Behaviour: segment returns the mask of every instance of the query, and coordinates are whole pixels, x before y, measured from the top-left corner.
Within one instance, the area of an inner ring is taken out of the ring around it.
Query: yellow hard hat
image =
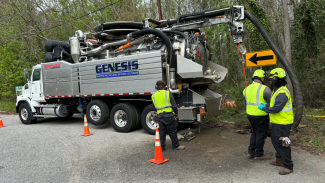
[[[286,77],[286,74],[284,69],[280,68],[276,68],[272,70],[271,70],[269,78],[278,77],[278,78],[282,78]]]
[[[256,77],[263,78],[267,75],[265,75],[265,71],[260,69],[259,69],[255,71],[253,75],[253,77]]]

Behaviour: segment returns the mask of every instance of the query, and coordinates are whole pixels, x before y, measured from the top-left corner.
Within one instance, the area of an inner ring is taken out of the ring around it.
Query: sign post
[[[252,52],[246,53],[246,67],[256,67],[265,66],[276,65],[277,63],[277,61],[276,56],[272,50],[268,50],[264,51]]]

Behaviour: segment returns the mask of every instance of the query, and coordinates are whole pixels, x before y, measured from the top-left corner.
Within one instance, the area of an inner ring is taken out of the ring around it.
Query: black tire
[[[136,125],[135,129],[139,129],[141,126],[141,112],[138,106],[137,106],[133,104],[128,104],[135,110],[137,117]]]
[[[102,125],[107,122],[108,122],[109,116],[109,109],[107,105],[104,101],[100,100],[93,100],[87,105],[87,109],[86,113],[88,122],[96,126]]]
[[[37,120],[37,118],[32,118],[32,113],[31,109],[28,104],[24,102],[25,103],[22,103],[19,107],[19,117],[22,123],[25,124],[31,124],[36,122]]]
[[[132,105],[125,103],[118,103],[120,104],[116,104],[112,109],[110,113],[110,122],[115,131],[119,132],[123,132],[125,133],[133,130],[136,129],[137,121],[137,115],[135,110],[132,106]]]
[[[147,106],[143,109],[141,116],[141,123],[144,130],[148,133],[152,135],[154,135],[156,131],[156,127],[158,127],[158,123],[157,118],[158,120],[157,112],[153,104],[151,104]],[[156,123],[156,124],[154,123],[155,121]]]

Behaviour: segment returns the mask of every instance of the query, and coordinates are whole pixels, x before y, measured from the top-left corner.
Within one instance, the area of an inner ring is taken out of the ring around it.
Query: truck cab
[[[29,88],[28,87],[29,92],[28,92],[31,99],[31,100],[39,102],[45,102],[45,98],[44,95],[42,78],[41,65],[39,64],[34,67],[33,66],[31,77],[30,76]]]
[[[34,66],[31,70],[27,69],[24,70],[24,77],[27,81],[27,83],[23,86],[22,90],[21,95],[17,96],[16,105],[16,112],[19,113],[19,116],[24,124],[29,124],[33,121],[37,121],[35,120],[37,119],[32,116],[36,113],[36,109],[32,106],[38,105],[41,102],[46,102],[45,99],[43,89],[42,75],[41,68],[41,64],[39,64]]]

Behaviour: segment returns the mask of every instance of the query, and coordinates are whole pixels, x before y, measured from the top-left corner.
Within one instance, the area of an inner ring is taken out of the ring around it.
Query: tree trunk
[[[115,20],[118,20],[119,16],[119,15],[115,7],[115,5],[114,5],[112,0],[110,0],[111,4],[111,8],[113,11],[115,15]]]
[[[285,46],[285,51],[286,57],[290,64],[292,64],[291,44],[290,28],[290,24],[288,8],[288,1],[286,0],[282,0],[283,7],[284,21],[284,28]],[[287,86],[290,92],[292,100],[293,103],[294,101],[293,88],[291,80],[289,76],[287,74]]]
[[[170,18],[172,13],[171,14],[170,0],[166,0],[166,8],[168,12],[168,14],[166,18],[165,16],[166,20]]]
[[[278,35],[278,42],[280,43],[280,47],[285,54],[285,43],[284,39],[283,34],[280,27],[282,26],[280,25],[281,19],[279,15],[278,9],[274,3],[272,3],[272,10],[275,16],[275,21],[273,25],[273,30],[276,30],[276,34]]]

